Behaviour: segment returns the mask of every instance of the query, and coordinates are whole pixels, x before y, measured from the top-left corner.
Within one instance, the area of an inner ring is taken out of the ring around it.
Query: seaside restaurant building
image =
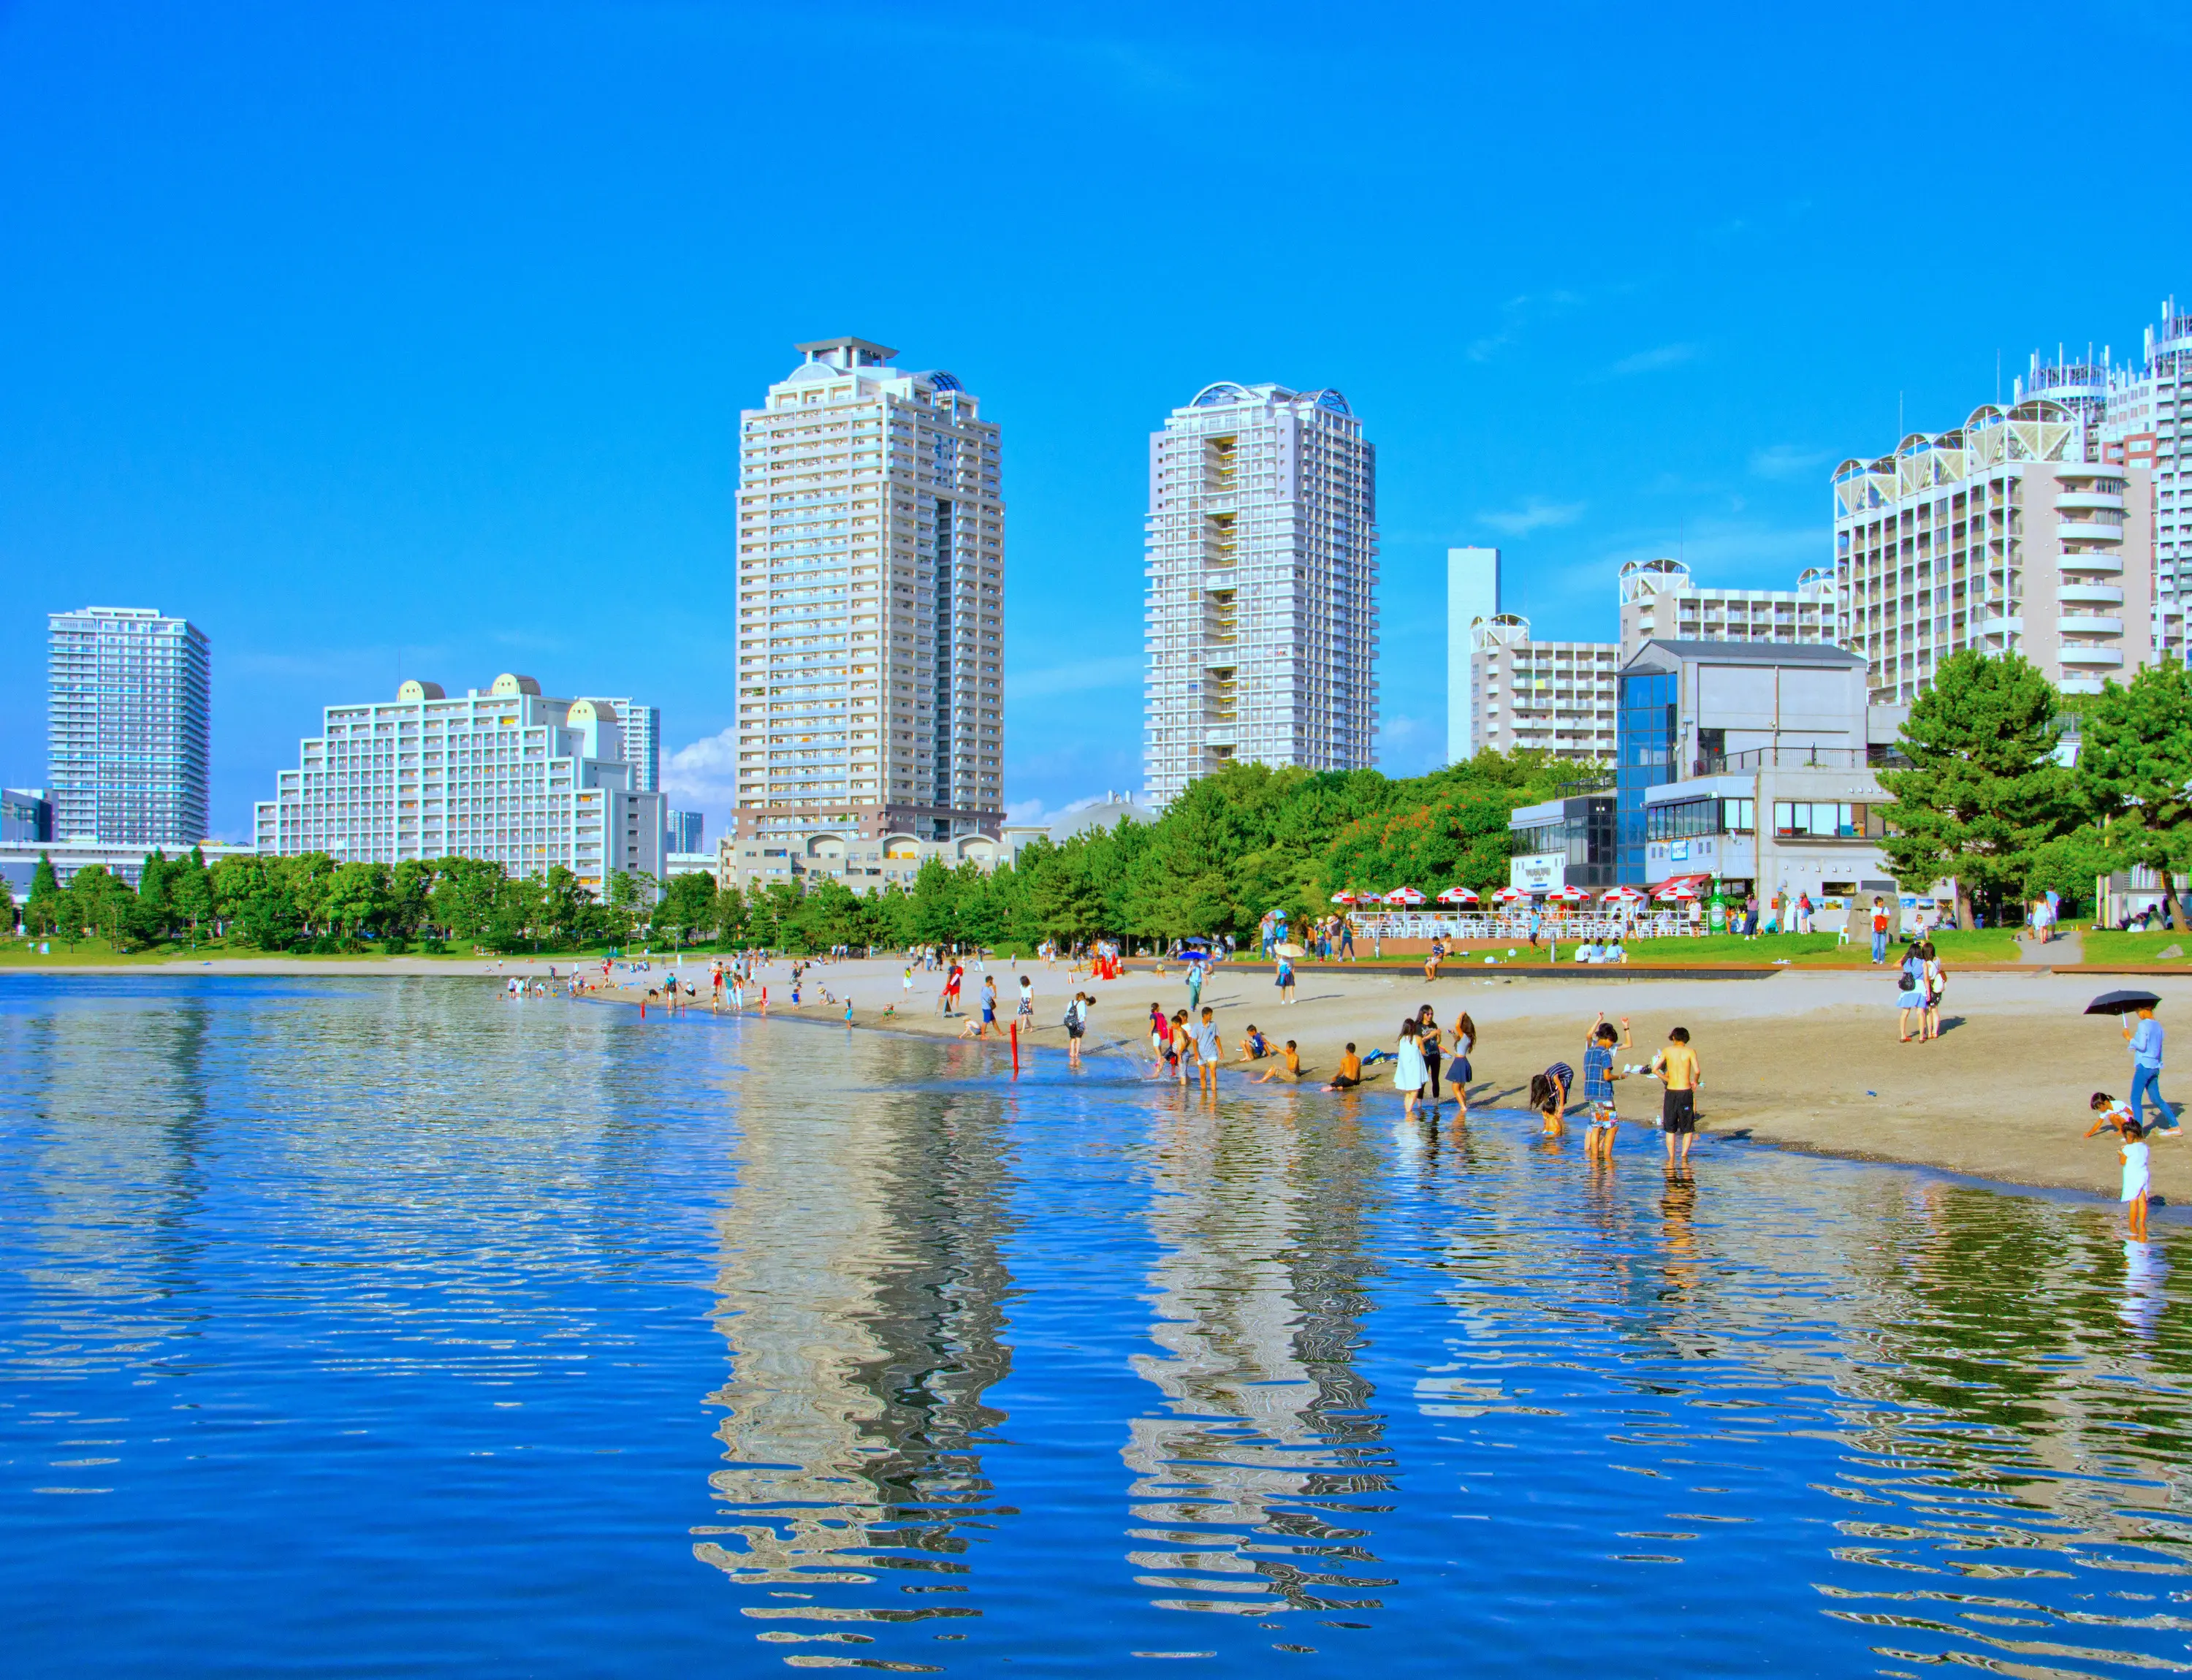
[[[1852,653],[1823,644],[1651,640],[1626,660],[1618,678],[1617,759],[1611,792],[1613,879],[1650,890],[1686,878],[1705,897],[1810,898],[1824,911],[1878,894],[1896,904],[1900,894],[1879,849],[1885,795],[1875,772],[1889,757],[1904,712],[1867,705],[1866,661]],[[1515,815],[1517,883],[1538,890],[1564,884],[1595,888],[1590,807],[1607,794],[1519,809]],[[1566,807],[1579,803],[1580,832]]]

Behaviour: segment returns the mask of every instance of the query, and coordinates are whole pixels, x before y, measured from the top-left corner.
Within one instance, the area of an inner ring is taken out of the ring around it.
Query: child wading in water
[[[1619,1033],[1601,1014],[1590,1036],[1584,1060],[1584,1099],[1589,1106],[1589,1128],[1586,1141],[1586,1157],[1611,1160],[1619,1123],[1612,1081],[1624,1076],[1613,1066],[1615,1048],[1634,1048],[1627,1017],[1622,1018]]]
[[[1664,1084],[1661,1123],[1669,1166],[1686,1164],[1695,1133],[1695,1093],[1702,1083],[1701,1068],[1686,1027],[1676,1026],[1670,1031],[1668,1045],[1653,1058],[1650,1069]]]
[[[2094,1092],[2090,1105],[2098,1115],[2085,1136],[2089,1138],[2105,1129],[2118,1133],[2122,1170],[2121,1200],[2127,1209],[2129,1237],[2140,1242],[2148,1240],[2148,1207],[2150,1192],[2149,1146],[2147,1129],[2106,1093]]]

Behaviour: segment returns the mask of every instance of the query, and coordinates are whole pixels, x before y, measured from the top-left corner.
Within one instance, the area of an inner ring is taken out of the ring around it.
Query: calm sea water
[[[0,1003],[0,1648],[18,1675],[734,1674],[848,1666],[898,1672],[1107,1671],[1167,1658],[1221,1672],[1915,1674],[1949,1663],[2015,1675],[2139,1675],[2192,1669],[2192,1261],[2182,1226],[2127,1248],[2115,1209],[1707,1141],[1689,1183],[1670,1183],[1644,1146],[1606,1173],[1498,1114],[1431,1140],[1398,1129],[1396,1102],[1230,1090],[1214,1104],[1040,1053],[1015,1084],[986,1049],[555,1002],[503,1004],[482,984],[4,980]]]

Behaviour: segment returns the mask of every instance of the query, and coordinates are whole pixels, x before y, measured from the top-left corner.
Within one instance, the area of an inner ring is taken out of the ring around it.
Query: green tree
[[[214,918],[214,902],[209,874],[201,849],[194,844],[187,857],[176,861],[169,866],[168,887],[168,905],[177,929],[187,928],[193,943]]]
[[[749,917],[745,895],[735,884],[717,889],[711,912],[710,924],[717,929],[719,941],[734,944],[745,938],[747,930]]]
[[[2084,706],[2081,743],[2075,773],[2075,786],[2087,809],[2105,823],[2109,849],[2125,862],[2153,867],[2161,881],[2165,913],[2172,930],[2186,931],[2185,912],[2175,890],[2174,874],[2192,869],[2192,670],[2172,660],[2142,668],[2126,686],[2111,681]]]
[[[2074,826],[2077,811],[2069,774],[2056,761],[2058,695],[2038,669],[2015,653],[1997,657],[1965,649],[1937,667],[1933,685],[1917,698],[1901,735],[1909,769],[1881,770],[1878,779],[1893,802],[1882,813],[1888,827],[1881,848],[1900,885],[1921,891],[1944,877],[1955,878],[1960,921],[1969,926],[1969,903],[1975,890],[1995,903],[2020,891],[2038,849]]]
[[[369,927],[379,929],[392,904],[392,872],[389,866],[381,863],[345,862],[334,868],[322,897],[331,932],[339,932],[346,948],[359,949],[363,930]]]
[[[703,871],[676,876],[671,879],[654,912],[654,926],[665,931],[681,946],[699,931],[715,926],[713,919],[716,894],[713,877]]]
[[[34,935],[51,934],[57,926],[57,911],[61,889],[49,855],[42,854],[34,869],[31,883],[25,908],[25,930]]]

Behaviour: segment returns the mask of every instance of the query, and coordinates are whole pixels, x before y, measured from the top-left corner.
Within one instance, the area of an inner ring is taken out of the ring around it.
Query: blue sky
[[[794,363],[793,340],[849,331],[957,373],[1005,428],[1009,503],[1008,799],[1047,808],[1139,781],[1140,550],[1148,431],[1214,378],[1341,388],[1380,449],[1383,766],[1413,773],[1443,756],[1443,550],[1473,540],[1507,549],[1510,604],[1550,634],[1611,636],[1618,563],[1679,550],[1709,581],[1778,586],[1826,557],[1833,461],[1949,424],[2058,339],[2133,346],[2166,293],[2192,294],[2171,97],[2137,80],[2192,46],[2186,8],[2120,4],[1863,18],[1845,9],[1224,5],[117,5],[0,3],[0,780],[44,779],[43,615],[92,602],[187,614],[214,642],[214,827],[238,836],[325,704],[391,692],[400,671],[467,688],[517,668],[557,691],[635,692],[662,705],[670,747],[706,742],[728,723],[734,442],[739,412]],[[688,754],[689,801],[721,814],[700,752]]]

